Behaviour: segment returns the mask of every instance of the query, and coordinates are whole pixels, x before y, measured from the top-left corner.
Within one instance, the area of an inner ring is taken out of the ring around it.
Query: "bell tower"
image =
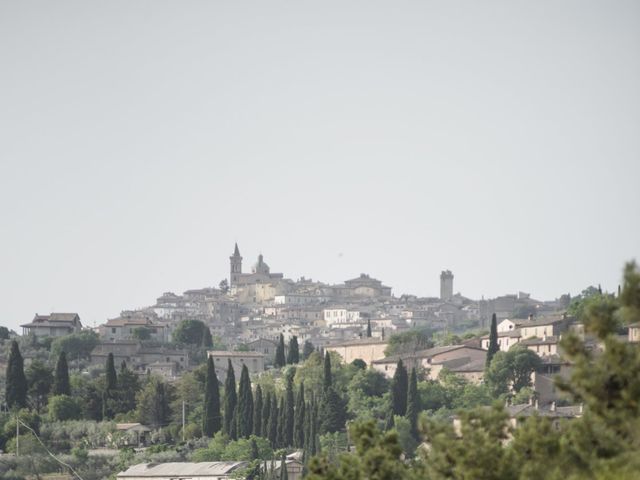
[[[236,285],[239,277],[242,273],[242,256],[240,255],[239,248],[236,242],[234,252],[232,256],[230,256],[230,286]]]

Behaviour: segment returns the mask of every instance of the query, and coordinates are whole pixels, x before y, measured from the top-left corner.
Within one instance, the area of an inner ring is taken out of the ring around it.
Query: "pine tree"
[[[497,321],[496,315],[497,314],[493,313],[491,322],[489,338],[489,343],[487,352],[486,357],[486,367],[489,367],[490,363],[494,356],[500,349],[498,342]]]
[[[262,417],[262,425],[261,430],[263,438],[269,438],[269,426],[272,402],[271,393],[267,392],[263,402]]]
[[[221,429],[220,397],[218,379],[215,370],[214,362],[212,357],[208,357],[207,366],[207,371],[205,381],[205,391],[203,419],[203,434],[208,437],[211,437]]]
[[[397,363],[396,370],[393,378],[392,387],[392,413],[395,415],[404,416],[406,412],[407,403],[408,378],[406,369],[401,359]]]
[[[261,386],[257,385],[256,387],[254,409],[253,426],[253,434],[258,437],[262,436],[262,423],[263,403],[263,399]]]
[[[368,317],[367,321],[367,325],[366,336],[367,338],[371,338],[372,337],[372,333],[370,317],[369,319]]]
[[[332,386],[332,382],[331,361],[330,356],[328,350],[326,353],[325,351],[324,364],[323,390],[326,391]]]
[[[293,446],[294,438],[294,423],[295,419],[294,415],[294,402],[293,379],[293,375],[289,374],[287,378],[285,397],[284,438],[284,446],[287,447]]]
[[[242,367],[238,393],[238,409],[237,413],[238,429],[237,433],[239,438],[248,438],[251,434],[253,430],[253,419],[254,409],[250,378],[247,366],[245,363]]]
[[[411,371],[407,395],[407,405],[406,418],[409,420],[411,428],[411,432],[415,439],[419,440],[418,427],[418,417],[420,410],[420,401],[417,389],[417,376],[415,366]]]
[[[228,365],[227,376],[225,382],[224,414],[224,432],[231,435],[231,430],[234,417],[234,411],[237,405],[237,399],[235,377],[233,366],[229,358]]]
[[[293,336],[290,340],[289,344],[289,348],[287,358],[287,364],[295,364],[299,363],[299,347],[298,343],[297,336]]]
[[[69,379],[68,366],[66,356],[66,354],[63,350],[59,355],[56,365],[53,387],[53,395],[66,395],[70,396],[71,394]]]
[[[283,334],[280,334],[279,341],[277,348],[276,347],[275,366],[277,368],[283,368],[286,364],[285,352],[284,339]]]
[[[269,418],[268,429],[268,439],[270,442],[273,449],[277,448],[278,444],[278,427],[279,413],[278,408],[277,399],[275,394],[270,394],[271,402]]]
[[[301,382],[296,400],[294,426],[293,445],[297,448],[305,448],[305,407],[306,405],[304,395],[304,382]]]
[[[6,383],[5,398],[8,408],[24,408],[26,405],[28,385],[24,370],[24,365],[23,358],[20,353],[18,344],[14,339],[11,343],[11,347],[6,370]]]

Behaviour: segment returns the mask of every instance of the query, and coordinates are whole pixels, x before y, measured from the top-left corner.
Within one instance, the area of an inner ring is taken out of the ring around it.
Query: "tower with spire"
[[[236,241],[234,252],[232,256],[230,256],[230,286],[234,286],[237,285],[239,277],[242,273],[242,260],[243,258],[240,254],[238,246]]]

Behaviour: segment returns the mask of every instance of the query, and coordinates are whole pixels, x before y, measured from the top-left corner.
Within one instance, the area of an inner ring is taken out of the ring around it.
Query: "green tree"
[[[67,335],[54,339],[51,344],[51,350],[52,358],[57,358],[63,350],[67,356],[67,360],[80,359],[90,359],[92,350],[98,345],[99,341],[98,334],[90,330],[85,330],[78,333]]]
[[[426,349],[433,347],[432,334],[431,330],[427,329],[412,329],[402,333],[393,335],[389,339],[387,348],[385,349],[385,353],[387,356],[413,352]]]
[[[280,473],[279,480],[288,480],[288,475],[286,461],[286,457],[283,453],[280,465]]]
[[[314,353],[315,349],[313,343],[308,340],[304,341],[302,356],[303,354],[303,360],[307,360],[312,353]]]
[[[284,338],[282,334],[280,334],[278,346],[277,346],[275,355],[275,359],[274,363],[276,368],[283,368],[286,364],[285,349],[284,342]]]
[[[302,382],[299,387],[298,393],[296,397],[296,401],[294,425],[293,445],[297,448],[305,448],[305,409],[306,405],[304,391],[304,383]]]
[[[144,341],[151,339],[154,330],[148,327],[142,326],[134,329],[133,328],[132,334],[133,338],[137,340]]]
[[[157,377],[151,377],[143,389],[137,394],[137,410],[136,414],[138,422],[157,428],[166,426],[170,423],[171,411],[170,406],[172,399],[172,387]]]
[[[367,321],[366,337],[369,338],[373,337],[372,336],[372,331],[370,318],[368,318]]]
[[[237,410],[238,418],[238,438],[247,438],[252,434],[253,428],[253,398],[251,384],[248,369],[245,363],[242,367],[238,393],[238,406]]]
[[[253,435],[258,437],[262,436],[262,424],[263,402],[263,398],[261,386],[257,384],[255,394],[254,412],[253,421]]]
[[[228,360],[227,376],[225,381],[224,396],[224,432],[230,435],[231,430],[234,411],[237,405],[237,400],[235,376],[233,366],[230,360]]]
[[[51,397],[48,408],[49,410],[49,414],[53,420],[59,421],[76,420],[80,418],[81,416],[82,409],[78,399],[72,397],[67,395],[56,395]]]
[[[47,403],[47,399],[53,383],[53,377],[51,369],[45,365],[41,360],[34,360],[29,366],[26,371],[26,375],[28,387],[28,393],[33,405],[38,413]]]
[[[289,348],[287,358],[287,364],[297,364],[299,361],[299,347],[298,343],[297,336],[293,335],[289,343]]]
[[[323,390],[326,391],[331,388],[332,384],[332,380],[331,361],[329,352],[328,351],[325,353],[324,360],[323,385]]]
[[[273,448],[276,448],[278,441],[278,423],[279,417],[278,404],[277,399],[275,394],[270,394],[271,401],[270,412],[268,418],[268,427],[267,431],[268,433],[267,437],[269,440]]]
[[[64,351],[60,352],[56,365],[54,381],[53,386],[53,395],[65,395],[70,396],[71,392],[69,380],[69,375],[66,354]]]
[[[417,388],[417,376],[415,366],[411,371],[408,388],[406,417],[409,422],[411,434],[417,441],[419,437],[418,428],[418,416],[420,412],[420,406],[419,402],[420,400]]]
[[[289,372],[286,379],[285,402],[285,414],[284,434],[285,446],[289,447],[294,445],[294,424],[295,420],[294,413],[295,405],[293,385],[293,379],[295,372]]]
[[[221,429],[222,421],[220,410],[220,399],[218,379],[214,368],[213,358],[209,356],[207,362],[207,369],[205,383],[204,410],[203,417],[203,426],[202,431],[205,436],[211,437]]]
[[[399,359],[396,366],[396,370],[393,377],[391,393],[392,395],[392,411],[394,415],[405,416],[407,405],[408,379],[407,371],[401,359]]]
[[[262,412],[262,419],[261,436],[265,438],[269,438],[269,425],[271,412],[272,400],[272,396],[271,392],[267,392],[264,398]]]
[[[9,408],[22,408],[26,406],[28,386],[26,377],[24,371],[23,359],[17,343],[14,339],[11,343],[10,352],[7,365],[6,374],[5,400]]]
[[[8,328],[4,326],[0,326],[0,340],[8,340],[10,337],[10,332]]]
[[[204,343],[206,333],[209,329],[201,320],[187,319],[180,322],[175,329],[172,335],[173,342],[180,344],[199,346],[208,346]]]
[[[210,331],[209,327],[206,326],[205,325],[203,329],[202,346],[206,348],[210,348],[213,347],[213,338]]]
[[[287,413],[286,404],[286,399],[284,395],[279,401],[278,412],[278,420],[277,424],[278,426],[276,443],[279,448],[285,448],[287,439],[286,424],[286,417]]]
[[[486,367],[489,367],[494,356],[500,349],[498,342],[497,322],[497,318],[495,313],[493,313],[491,321],[489,339],[489,343],[487,352],[486,357]]]
[[[106,362],[105,370],[106,374],[106,387],[105,387],[107,391],[115,391],[117,388],[117,375],[114,362],[114,358],[113,353],[109,353]]]
[[[498,352],[495,356],[485,373],[485,381],[492,393],[495,397],[507,393],[512,389],[516,394],[523,388],[531,386],[531,374],[541,366],[541,360],[536,353],[520,345],[516,345],[507,352]]]

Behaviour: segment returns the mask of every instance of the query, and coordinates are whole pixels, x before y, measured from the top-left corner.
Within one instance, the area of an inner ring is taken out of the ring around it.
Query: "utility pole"
[[[185,402],[183,399],[182,404],[182,436],[183,444],[185,441]]]

